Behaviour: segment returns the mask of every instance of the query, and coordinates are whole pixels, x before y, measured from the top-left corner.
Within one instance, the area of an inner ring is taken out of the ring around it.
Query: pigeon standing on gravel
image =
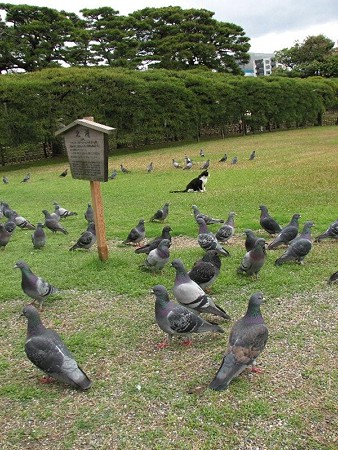
[[[96,241],[95,223],[91,221],[88,225],[88,226],[87,230],[81,234],[77,241],[77,242],[68,250],[73,251],[77,249],[88,249],[92,247],[92,246]]]
[[[55,233],[58,231],[62,232],[64,234],[68,234],[68,231],[60,224],[58,220],[52,217],[50,213],[46,210],[42,210],[42,211],[45,216],[45,221],[44,225],[50,230],[54,233]]]
[[[228,158],[226,152],[223,157],[218,161],[220,162],[226,162]]]
[[[235,231],[235,227],[234,222],[235,212],[230,212],[228,218],[222,226],[220,227],[216,233],[216,237],[219,242],[223,242],[223,243],[227,241],[234,235]]]
[[[92,203],[88,203],[87,209],[86,210],[84,216],[88,223],[94,222],[95,220],[94,214],[94,210],[91,204]]]
[[[199,226],[198,239],[197,237],[198,243],[202,249],[206,251],[211,250],[216,250],[220,255],[225,256],[230,256],[230,253],[224,248],[220,244],[215,236],[212,232],[208,230],[206,223],[202,217],[198,217],[196,221]]]
[[[158,247],[150,251],[145,260],[143,267],[152,271],[157,272],[161,271],[164,267],[169,261],[170,257],[170,253],[169,249],[170,245],[170,240],[164,239],[159,243]]]
[[[260,224],[264,230],[268,232],[270,234],[275,234],[279,233],[282,229],[280,225],[269,215],[267,207],[264,205],[260,205],[259,208],[261,211],[260,220]]]
[[[162,231],[162,235],[154,239],[150,242],[145,245],[140,247],[135,250],[135,253],[139,254],[143,253],[148,254],[153,250],[158,247],[159,243],[164,239],[168,239],[171,243],[171,238],[170,231],[172,231],[171,227],[169,226],[165,226]]]
[[[272,242],[268,245],[268,249],[270,250],[275,249],[281,245],[283,244],[288,245],[290,241],[291,241],[297,237],[299,225],[299,219],[301,215],[297,213],[292,216],[290,223],[281,230],[281,231]]]
[[[219,219],[213,218],[205,214],[201,213],[197,206],[196,205],[192,205],[193,214],[194,214],[195,219],[196,221],[198,217],[202,217],[205,222],[208,226],[210,224],[220,223],[224,223],[224,219]]]
[[[245,273],[250,276],[257,276],[259,272],[263,266],[266,259],[265,241],[263,238],[259,238],[256,242],[254,248],[246,253],[243,258],[241,263],[237,270],[237,273]]]
[[[221,260],[217,251],[215,250],[209,250],[201,259],[195,262],[192,268],[188,273],[189,277],[194,281],[205,291],[214,283],[218,276],[220,272],[221,266]]]
[[[230,319],[229,315],[222,308],[215,304],[211,298],[207,295],[199,285],[190,278],[181,259],[174,259],[171,265],[175,268],[176,272],[175,280],[173,288],[173,292],[175,297],[179,303],[196,313],[200,313],[204,312],[216,315],[228,320]]]
[[[24,261],[20,260],[15,264],[14,268],[18,268],[21,270],[22,278],[21,286],[24,293],[33,299],[33,303],[38,302],[39,304],[39,308],[42,309],[43,302],[47,298],[58,291],[58,289],[54,287],[49,283],[33,273],[28,265]]]
[[[11,238],[12,234],[12,233],[8,231],[3,223],[0,223],[0,246],[1,248],[5,248]]]
[[[169,213],[169,203],[165,203],[163,207],[155,212],[155,213],[150,219],[151,222],[157,221],[160,222],[164,222],[167,217]]]
[[[61,177],[66,177],[68,173],[68,168],[67,168],[58,176]]]
[[[336,221],[331,224],[325,232],[319,235],[315,238],[315,242],[320,242],[325,239],[328,238],[334,239],[338,239],[338,218]]]
[[[190,333],[216,332],[223,333],[224,331],[220,326],[212,324],[206,321],[187,308],[170,300],[166,288],[162,285],[157,285],[153,287],[152,292],[156,296],[155,307],[155,316],[158,326],[167,334],[167,338],[164,341],[157,345],[158,348],[164,348],[170,345],[171,340],[173,335],[182,336],[188,336],[187,340],[183,341],[183,345],[191,345]]]
[[[43,228],[43,224],[42,223],[38,223],[36,229],[32,235],[31,237],[32,239],[33,247],[36,249],[40,249],[44,247],[46,243],[46,236],[45,232]]]
[[[254,248],[256,241],[259,239],[251,229],[246,229],[244,233],[246,236],[245,243],[245,247],[247,252]]]
[[[64,218],[77,215],[77,212],[70,211],[60,206],[57,202],[53,202],[55,209],[58,207],[58,211],[61,218]]]
[[[145,237],[145,223],[144,219],[141,219],[136,226],[137,227],[132,228],[127,237],[123,242],[123,244],[137,244],[142,241]]]
[[[298,237],[291,241],[289,246],[286,250],[284,254],[275,261],[275,265],[278,266],[288,261],[295,261],[298,263],[302,264],[305,257],[311,250],[312,246],[311,229],[315,224],[311,221],[307,221],[304,225],[303,231]]]
[[[242,318],[236,321],[231,330],[227,350],[221,365],[209,387],[214,390],[223,390],[227,389],[231,381],[245,370],[248,366],[252,365],[252,372],[261,372],[261,370],[255,367],[255,360],[265,348],[268,338],[268,330],[261,313],[260,306],[264,301],[262,293],[259,292],[254,294],[250,297],[247,312]]]
[[[46,328],[43,324],[36,308],[32,305],[28,305],[23,308],[23,315],[28,319],[27,335],[25,345],[25,351],[28,358],[34,365],[51,377],[66,384],[82,390],[86,390],[90,388],[92,382],[77,363],[73,356],[64,343],[61,338],[54,330]]]

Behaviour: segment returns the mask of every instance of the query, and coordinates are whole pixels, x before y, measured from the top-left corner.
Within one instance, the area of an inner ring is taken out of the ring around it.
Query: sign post
[[[103,204],[100,183],[102,181],[108,181],[108,135],[115,129],[95,122],[92,117],[79,119],[67,126],[57,131],[55,135],[64,135],[65,143],[71,171],[73,179],[85,179],[90,181],[91,198],[94,211],[97,245],[99,258],[103,261],[108,260],[108,249],[106,239]]]

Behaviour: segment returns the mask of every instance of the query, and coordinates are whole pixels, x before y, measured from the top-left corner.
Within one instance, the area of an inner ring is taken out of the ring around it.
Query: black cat
[[[170,193],[174,193],[195,192],[205,192],[205,186],[208,180],[209,173],[206,169],[197,177],[191,180],[187,185],[185,190],[180,190],[170,191]]]

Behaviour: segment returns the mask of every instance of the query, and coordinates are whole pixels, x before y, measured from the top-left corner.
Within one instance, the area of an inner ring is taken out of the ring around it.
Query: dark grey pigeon
[[[201,166],[201,170],[205,170],[209,168],[210,164],[210,159],[209,159]]]
[[[259,238],[256,242],[254,248],[247,252],[244,256],[240,265],[237,270],[237,273],[245,273],[250,276],[258,276],[258,272],[260,271],[263,266],[266,259],[265,241],[263,238]]]
[[[154,165],[153,162],[150,162],[147,166],[147,173],[151,173],[154,169]]]
[[[44,247],[46,243],[46,236],[45,232],[43,228],[43,224],[38,222],[36,230],[34,232],[31,237],[32,239],[33,247],[36,249],[40,249]]]
[[[233,165],[237,164],[238,160],[237,156],[233,157],[233,158],[231,162],[232,166]]]
[[[10,217],[13,211],[10,207],[8,203],[4,202],[1,202],[1,206],[3,215],[7,218],[11,218]]]
[[[311,229],[314,225],[313,221],[309,221],[304,224],[303,231],[298,237],[291,241],[289,246],[286,250],[284,254],[275,261],[275,265],[278,266],[288,261],[294,261],[302,265],[305,257],[311,250],[312,246]]]
[[[258,238],[255,234],[251,229],[248,229],[244,232],[246,236],[245,245],[245,247],[247,252],[254,248],[255,244],[258,239]]]
[[[61,177],[66,177],[68,173],[68,168],[67,168],[58,176]]]
[[[123,164],[120,164],[120,168],[122,173],[126,174],[130,173],[130,169],[129,171],[125,166],[124,168]]]
[[[246,314],[240,319],[236,321],[231,330],[227,350],[223,358],[221,366],[209,386],[212,390],[223,390],[227,389],[231,381],[242,373],[248,366],[252,365],[252,371],[261,373],[260,369],[255,368],[255,363],[256,359],[265,348],[268,338],[268,329],[261,314],[260,305],[264,302],[262,293],[259,292],[252,295],[250,298]]]
[[[338,271],[335,272],[330,276],[328,280],[328,284],[330,284],[337,283],[338,281]]]
[[[220,162],[226,162],[228,158],[226,152],[223,157],[218,161]]]
[[[208,250],[203,258],[195,262],[192,268],[188,273],[189,277],[199,285],[204,291],[211,287],[211,286],[216,280],[220,272],[221,266],[221,260],[217,251],[215,250]]]
[[[336,221],[331,224],[325,232],[319,235],[315,238],[315,242],[320,242],[325,239],[329,238],[334,239],[338,239],[338,218]]]
[[[230,212],[228,218],[225,222],[218,230],[215,235],[218,241],[223,243],[226,242],[234,235],[235,231],[235,226],[234,222],[235,212]]]
[[[88,224],[88,226],[87,230],[81,234],[77,241],[77,242],[68,250],[73,251],[77,249],[87,249],[91,248],[94,243],[96,242],[96,237],[95,224],[96,223],[92,222]]]
[[[283,244],[288,245],[291,241],[297,237],[299,225],[299,218],[302,216],[298,213],[293,215],[291,220],[289,224],[282,229],[281,231],[272,242],[268,245],[268,249],[275,249],[281,245]]]
[[[170,253],[169,249],[170,245],[170,240],[164,239],[159,243],[158,247],[150,251],[146,258],[144,263],[144,267],[154,272],[160,272],[169,261],[170,257]]]
[[[250,155],[249,160],[253,160],[254,159],[256,155],[256,152],[257,151],[253,150]]]
[[[220,255],[225,256],[230,256],[230,253],[224,248],[220,244],[215,236],[212,232],[208,230],[206,223],[202,217],[198,217],[196,221],[199,226],[199,231],[197,240],[201,248],[206,251],[211,250],[216,250]]]
[[[0,223],[0,246],[1,248],[5,248],[11,238],[12,234],[12,233],[8,231],[3,223]]]
[[[30,173],[27,173],[24,177],[22,181],[20,182],[24,182],[24,183],[29,181],[30,179]]]
[[[17,226],[15,221],[14,218],[8,218],[4,225],[6,230],[12,234],[13,234]]]
[[[182,166],[178,163],[180,162],[178,162],[174,159],[172,159],[172,166],[177,169],[177,168],[181,168]]]
[[[135,253],[139,254],[142,253],[148,254],[153,250],[158,247],[159,243],[164,239],[168,239],[171,243],[171,238],[170,231],[173,231],[172,230],[170,226],[165,226],[162,231],[162,235],[154,239],[150,242],[145,245],[140,247],[135,250]]]
[[[3,176],[3,183],[5,184],[9,184],[9,181],[7,177],[5,176]]]
[[[141,219],[137,225],[136,227],[132,228],[127,237],[123,242],[125,244],[137,244],[142,241],[145,237],[145,223],[144,219]]]
[[[152,221],[164,222],[164,221],[167,217],[169,213],[169,203],[165,203],[163,207],[155,212],[153,216],[150,219],[150,221],[154,222]]]
[[[45,221],[44,225],[50,230],[54,233],[55,233],[58,231],[62,232],[64,234],[68,234],[68,231],[61,225],[57,219],[53,218],[47,210],[44,210],[42,211],[45,216]]]
[[[86,210],[84,216],[88,223],[91,223],[95,221],[94,212],[94,210],[91,204],[92,203],[88,203],[87,209]]]
[[[264,205],[260,205],[259,208],[261,211],[260,220],[260,224],[264,230],[268,232],[270,234],[275,234],[279,233],[282,229],[280,225],[269,215],[267,207]]]
[[[53,202],[55,209],[58,205],[58,212],[61,218],[64,218],[77,215],[77,212],[70,211],[60,206],[57,202]]]
[[[46,328],[43,324],[36,308],[32,305],[28,305],[23,308],[23,314],[28,320],[27,335],[25,345],[25,351],[28,358],[34,365],[51,377],[68,385],[85,391],[91,387],[92,382],[77,363],[73,356],[64,343],[61,338],[54,330]]]
[[[192,205],[193,214],[194,214],[195,219],[196,221],[198,217],[202,217],[205,222],[207,225],[211,224],[220,223],[224,223],[224,219],[217,219],[202,213],[200,211],[196,205]]]
[[[18,268],[21,270],[22,278],[21,286],[24,293],[33,299],[33,303],[37,302],[39,303],[39,307],[41,310],[44,300],[54,293],[58,292],[58,289],[54,287],[46,281],[40,277],[35,275],[31,270],[29,266],[24,261],[20,260],[15,264],[14,268]]]
[[[155,316],[158,326],[167,334],[167,338],[164,341],[157,345],[158,348],[163,348],[169,345],[173,336],[187,336],[187,340],[182,342],[185,345],[191,345],[190,333],[216,332],[223,333],[224,331],[220,326],[212,324],[206,321],[187,308],[170,300],[166,288],[162,285],[157,285],[153,287],[152,292],[156,296],[155,307]]]
[[[112,180],[115,179],[117,177],[118,173],[116,169],[114,169],[110,176],[107,178]]]
[[[181,259],[174,259],[171,265],[175,268],[176,272],[175,283],[174,281],[173,292],[175,297],[179,303],[196,313],[200,313],[204,312],[216,315],[228,320],[231,318],[222,308],[215,304],[211,298],[207,295],[199,285],[190,278]]]

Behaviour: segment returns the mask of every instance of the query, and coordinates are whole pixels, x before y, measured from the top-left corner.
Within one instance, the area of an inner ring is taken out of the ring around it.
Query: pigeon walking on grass
[[[250,276],[258,276],[258,272],[260,271],[263,266],[266,259],[265,241],[263,238],[259,238],[256,242],[254,247],[249,251],[245,254],[240,265],[237,270],[237,273],[242,274],[246,274]]]
[[[205,154],[203,149],[200,149],[199,153],[200,157],[205,157]]]
[[[228,347],[223,359],[222,363],[214,378],[208,387],[214,390],[223,390],[227,389],[232,380],[241,374],[245,369],[251,365],[253,372],[262,372],[254,366],[256,359],[265,348],[268,338],[268,330],[261,313],[260,306],[264,301],[262,293],[259,292],[254,294],[250,297],[247,312],[242,318],[236,321],[231,330],[229,338]]]
[[[30,173],[27,173],[24,177],[22,181],[21,182],[21,183],[25,183],[29,181],[30,179]]]
[[[254,150],[253,150],[250,155],[249,158],[249,160],[254,160],[256,155],[256,151]]]
[[[145,260],[143,267],[150,270],[150,271],[157,272],[161,271],[164,267],[169,261],[170,257],[170,253],[169,249],[170,245],[170,241],[166,239],[163,239],[156,248],[150,251]]]
[[[91,204],[92,203],[88,203],[87,209],[86,210],[84,216],[88,223],[91,223],[95,221],[94,212],[94,210]]]
[[[8,231],[3,223],[0,223],[0,247],[4,249],[6,247],[12,236],[12,233]]]
[[[150,162],[147,166],[147,173],[149,173],[153,172],[154,168],[154,166],[153,162]]]
[[[174,295],[178,302],[192,311],[196,313],[209,313],[223,318],[229,320],[230,318],[224,309],[214,303],[212,299],[207,295],[199,285],[190,278],[181,259],[174,259],[171,265],[175,268],[176,272],[175,280],[173,290]]]
[[[58,176],[61,177],[66,177],[68,173],[68,168],[67,168]]]
[[[172,231],[171,227],[169,226],[165,226],[162,231],[162,235],[154,239],[150,242],[145,245],[140,247],[135,250],[135,253],[139,254],[143,253],[148,254],[153,250],[158,247],[159,243],[164,239],[168,239],[171,243],[171,238],[170,231]]]
[[[120,168],[122,173],[126,174],[130,173],[130,169],[129,171],[125,166],[124,168],[123,164],[120,164]]]
[[[54,201],[53,203],[56,210],[58,206],[58,213],[62,219],[63,218],[64,218],[72,216],[76,216],[77,214],[77,212],[74,212],[66,209],[62,207],[56,202]]]
[[[167,217],[169,213],[169,203],[165,203],[161,209],[157,210],[154,214],[150,219],[151,222],[157,221],[160,222],[164,222]]]
[[[43,324],[36,308],[32,305],[28,305],[23,308],[23,315],[28,319],[27,335],[25,345],[25,351],[28,358],[35,366],[44,372],[49,376],[70,386],[84,390],[90,389],[92,382],[77,363],[73,356],[64,343],[61,338],[54,330],[46,328]]]
[[[338,218],[336,221],[330,224],[330,225],[325,232],[319,235],[315,238],[315,242],[320,242],[325,239],[329,238],[334,239],[338,239]]]
[[[24,261],[20,260],[15,264],[14,268],[20,268],[22,276],[21,286],[24,293],[34,300],[32,303],[39,302],[39,308],[42,309],[43,302],[51,295],[59,291],[53,286],[49,283],[33,273],[28,265]]]
[[[68,234],[68,231],[60,224],[58,220],[52,217],[50,213],[46,210],[44,210],[42,211],[45,216],[45,221],[44,225],[50,230],[54,233],[58,232],[58,231],[63,233],[64,234]]]
[[[157,285],[153,287],[152,292],[156,296],[155,307],[155,316],[158,326],[167,334],[167,338],[164,341],[157,345],[158,348],[163,348],[169,346],[173,336],[186,336],[187,340],[183,341],[183,345],[191,345],[191,341],[190,334],[195,333],[214,332],[223,333],[224,331],[220,326],[209,323],[187,308],[170,300],[166,288],[162,285]]]
[[[73,251],[77,249],[87,249],[87,250],[92,247],[92,246],[96,241],[95,223],[92,222],[88,224],[88,226],[87,230],[82,233],[75,244],[68,250]]]
[[[209,168],[210,164],[210,159],[209,159],[201,166],[201,170],[207,170]]]
[[[282,229],[280,225],[269,215],[267,207],[264,205],[260,205],[259,208],[261,211],[260,220],[260,224],[264,230],[268,232],[270,234],[275,234],[279,233]]]
[[[36,229],[32,235],[31,237],[32,239],[33,247],[36,249],[40,249],[44,247],[46,243],[46,236],[45,232],[43,228],[43,224],[42,223],[38,223]]]
[[[226,152],[223,157],[218,161],[220,162],[226,162],[228,158]]]
[[[123,244],[137,244],[142,241],[145,237],[145,222],[142,218],[134,228],[132,228],[127,237],[123,242]]]
[[[244,233],[246,236],[245,243],[245,247],[247,252],[254,248],[256,241],[259,239],[251,229],[246,229]]]
[[[112,180],[116,178],[118,174],[117,170],[115,169],[114,169],[111,174],[112,175],[108,176],[109,177],[107,178]]]
[[[233,158],[231,162],[232,166],[233,165],[237,164],[238,160],[237,156],[233,157]]]
[[[183,170],[189,170],[191,169],[193,165],[192,161],[189,157],[185,156],[185,164],[183,168]]]
[[[230,212],[228,218],[225,222],[218,230],[215,235],[218,241],[223,243],[228,241],[234,235],[235,231],[235,226],[234,222],[235,212]]]
[[[4,176],[3,177],[3,183],[5,184],[9,184],[9,181],[8,177]]]
[[[302,216],[298,213],[293,215],[291,220],[289,224],[282,229],[281,231],[272,242],[268,245],[268,249],[270,250],[275,249],[281,245],[283,244],[288,245],[291,241],[297,237],[299,225],[299,218]]]
[[[311,229],[315,224],[311,221],[307,221],[304,225],[303,231],[298,237],[291,241],[289,246],[283,254],[275,261],[275,265],[278,266],[288,261],[294,261],[300,264],[303,264],[304,259],[307,254],[311,251],[312,245],[311,233]]]
[[[16,224],[19,228],[24,229],[28,229],[33,230],[36,228],[35,225],[31,224],[27,219],[20,215],[15,211],[12,211],[12,213],[10,217]]]
[[[198,217],[196,221],[199,226],[198,239],[197,237],[198,243],[202,249],[206,251],[211,250],[216,250],[220,255],[225,256],[230,256],[230,254],[225,248],[221,246],[216,237],[212,232],[208,230],[206,223],[202,217]]]
[[[203,219],[207,225],[211,224],[220,223],[224,223],[224,219],[217,219],[202,213],[200,211],[196,205],[192,205],[192,207],[193,213],[196,221],[198,217],[204,218]]]
[[[195,262],[192,268],[188,273],[189,277],[194,281],[205,291],[215,282],[220,272],[221,266],[221,260],[217,251],[215,250],[209,250],[201,259]]]

